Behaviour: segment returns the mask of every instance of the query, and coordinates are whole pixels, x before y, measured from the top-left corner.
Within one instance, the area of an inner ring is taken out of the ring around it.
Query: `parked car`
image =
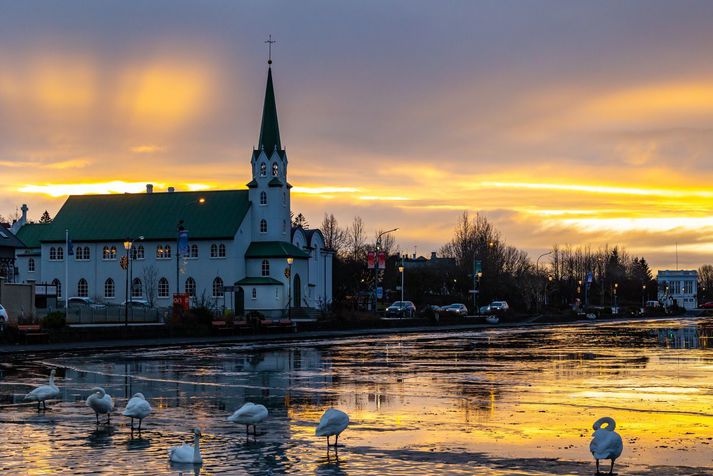
[[[509,306],[507,302],[505,301],[494,301],[489,305],[490,309],[490,313],[503,313],[508,311],[509,310]]]
[[[82,306],[89,307],[93,309],[105,309],[106,305],[98,303],[91,298],[87,297],[68,297],[68,305],[77,307]]]
[[[400,318],[409,317],[414,317],[416,310],[415,305],[410,301],[396,301],[387,308],[385,312],[387,317],[402,317]]]
[[[440,312],[448,315],[461,316],[468,316],[468,311],[467,307],[463,304],[459,303],[454,303],[441,308]]]
[[[0,325],[5,325],[9,321],[9,317],[7,312],[5,308],[0,304]]]
[[[479,309],[479,314],[489,314],[491,309],[490,310],[490,305],[484,305],[486,306],[481,306]]]
[[[713,301],[709,301],[709,302],[704,303],[700,305],[700,308],[707,309],[713,309]]]
[[[120,304],[122,307],[126,305],[128,303],[130,307],[137,308],[149,308],[151,307],[148,301],[144,299],[140,298],[135,298],[130,301],[124,301]]]

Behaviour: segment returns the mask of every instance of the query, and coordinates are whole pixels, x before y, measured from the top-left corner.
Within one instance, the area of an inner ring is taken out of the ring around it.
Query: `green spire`
[[[275,98],[272,79],[271,68],[269,68],[267,82],[263,111],[259,140],[258,145],[258,149],[263,149],[268,156],[271,156],[276,146],[279,152],[282,148],[281,145]]]

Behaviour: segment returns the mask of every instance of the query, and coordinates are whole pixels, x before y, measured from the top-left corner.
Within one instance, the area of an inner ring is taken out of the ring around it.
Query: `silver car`
[[[468,311],[467,307],[463,304],[459,303],[455,303],[447,306],[442,307],[440,312],[450,315],[461,316],[468,316]]]

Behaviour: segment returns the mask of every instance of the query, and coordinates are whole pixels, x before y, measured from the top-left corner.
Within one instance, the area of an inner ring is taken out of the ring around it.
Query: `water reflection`
[[[126,474],[190,474],[223,472],[242,474],[312,473],[317,474],[579,474],[592,470],[588,445],[592,422],[602,415],[614,416],[627,443],[618,474],[640,474],[655,470],[667,474],[689,474],[674,465],[686,463],[692,474],[710,472],[710,435],[713,430],[713,356],[707,343],[713,325],[707,321],[555,327],[550,329],[500,330],[454,334],[431,334],[266,344],[110,352],[5,362],[0,380],[1,430],[11,444],[0,445],[0,471],[22,474],[32,472],[88,474],[101,470]],[[348,412],[352,423],[340,439],[339,453],[328,452],[323,439],[314,436],[314,428],[325,407],[336,406]],[[57,366],[61,400],[39,415],[21,401],[28,388],[45,381],[50,366]],[[202,428],[203,467],[177,467],[168,463],[167,449],[184,441],[194,425]],[[245,438],[244,427],[227,422],[226,417],[246,401],[264,404],[271,414],[255,438]],[[83,405],[90,388],[101,385],[114,397],[117,408],[111,425],[95,427],[93,412]],[[138,435],[118,413],[137,391],[143,393],[155,408]]]

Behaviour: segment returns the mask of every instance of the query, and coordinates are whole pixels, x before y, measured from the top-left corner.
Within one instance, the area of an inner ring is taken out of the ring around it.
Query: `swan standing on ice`
[[[253,435],[256,435],[256,424],[264,421],[268,416],[268,411],[264,405],[247,402],[241,408],[237,410],[230,416],[226,419],[234,423],[246,425],[246,434],[249,434],[249,428],[251,424],[253,427]]]
[[[327,436],[327,446],[330,447],[329,437],[333,435],[335,436],[335,441],[334,446],[336,449],[339,435],[347,428],[349,421],[349,417],[345,412],[332,408],[325,411],[321,418],[318,426],[315,432],[316,436]]]
[[[40,403],[46,410],[46,400],[53,399],[59,397],[60,392],[58,387],[54,385],[54,381],[56,370],[52,368],[50,375],[48,385],[42,385],[37,387],[26,395],[23,399],[31,401],[37,401],[37,408],[40,412]]]
[[[99,387],[91,389],[92,394],[87,398],[86,405],[95,411],[97,424],[99,424],[99,414],[107,414],[107,423],[110,422],[111,411],[113,410],[114,404],[111,396],[107,394],[103,388]]]
[[[177,463],[202,464],[202,458],[199,446],[199,440],[202,435],[199,428],[195,428],[193,431],[194,435],[194,444],[192,445],[184,444],[180,446],[169,448],[169,458],[171,462]]]
[[[122,416],[131,417],[131,429],[134,430],[134,419],[139,419],[138,431],[141,431],[142,420],[150,414],[152,410],[151,406],[142,393],[136,393],[128,402]]]
[[[611,475],[613,471],[614,462],[621,454],[623,450],[623,444],[621,436],[615,431],[616,424],[613,418],[608,417],[604,417],[597,420],[593,425],[594,432],[592,440],[590,444],[590,450],[596,461],[597,474],[600,474],[599,467],[599,459],[607,459],[611,460],[611,465],[609,473]],[[607,425],[602,429],[603,423]]]

